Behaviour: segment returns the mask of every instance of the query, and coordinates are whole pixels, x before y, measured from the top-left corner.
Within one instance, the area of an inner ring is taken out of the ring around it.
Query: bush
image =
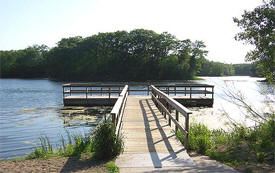
[[[211,132],[205,125],[199,124],[193,124],[195,125],[191,125],[189,131],[189,146],[191,150],[195,150],[199,153],[201,154],[205,154],[206,150],[210,148],[211,146]]]
[[[119,168],[115,165],[116,164],[112,161],[109,162],[104,165],[106,167],[107,171],[107,173],[119,173]]]
[[[113,123],[109,122],[106,122],[99,124],[96,128],[92,133],[92,149],[94,153],[96,158],[100,160],[106,160],[111,159],[123,152],[123,141],[121,136],[116,136],[115,131],[115,126]]]
[[[205,125],[199,124],[191,124],[189,131],[189,149],[197,152],[201,154],[205,154],[209,156],[214,159],[221,161],[229,165],[234,166],[240,165],[244,163],[248,163],[252,165],[258,164],[262,163],[271,165],[274,164],[275,158],[274,159],[275,149],[275,119],[270,119],[270,120],[263,122],[258,126],[253,128],[239,127],[235,127],[232,131],[228,132],[221,130],[209,130]],[[177,136],[184,145],[184,136],[181,132],[177,132]]]

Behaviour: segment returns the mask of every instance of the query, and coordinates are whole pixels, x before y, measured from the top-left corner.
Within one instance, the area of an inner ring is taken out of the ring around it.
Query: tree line
[[[0,51],[1,65],[1,77],[48,77],[53,79],[64,80],[131,80],[135,81],[148,80],[173,79],[192,79],[195,75],[199,67],[199,59],[203,58],[207,53],[204,43],[200,41],[192,41],[188,39],[184,40],[179,40],[172,35],[166,32],[159,34],[151,30],[137,29],[129,32],[123,31],[101,33],[85,38],[79,36],[75,37],[61,39],[57,44],[57,46],[50,49],[45,46],[33,46],[22,50]]]
[[[202,41],[179,40],[174,36],[166,32],[159,34],[151,30],[137,29],[129,32],[123,31],[101,33],[84,38],[79,36],[61,39],[56,46],[51,49],[44,45],[35,45],[22,50],[0,51],[0,69],[2,78],[33,78],[46,77],[58,80],[90,80],[103,81],[107,80],[112,81],[134,81],[157,80],[177,80],[192,79],[197,75],[214,76],[235,75],[233,74],[244,75],[250,75],[251,65],[236,65],[213,62],[206,59],[207,52],[206,47]]]

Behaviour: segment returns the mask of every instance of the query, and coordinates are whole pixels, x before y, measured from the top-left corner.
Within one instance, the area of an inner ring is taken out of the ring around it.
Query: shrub
[[[195,150],[199,153],[201,154],[205,154],[206,150],[210,148],[211,146],[211,132],[205,125],[199,124],[193,124],[195,125],[191,125],[189,131],[189,146],[191,150]]]
[[[119,168],[115,165],[116,164],[112,161],[109,162],[104,165],[106,167],[107,171],[107,173],[119,173]]]
[[[96,128],[92,133],[92,149],[94,152],[96,158],[100,160],[104,160],[111,159],[123,152],[123,141],[121,136],[116,136],[115,131],[115,126],[113,123],[109,122],[106,122],[99,124]]]

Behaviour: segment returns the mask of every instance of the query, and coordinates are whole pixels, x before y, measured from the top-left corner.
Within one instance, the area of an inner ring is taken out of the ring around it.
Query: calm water
[[[60,109],[63,108],[62,97],[62,83],[50,81],[46,79],[32,80],[10,79],[0,79],[0,159],[7,159],[25,155],[33,150],[39,143],[39,137],[42,135],[47,135],[50,139],[51,143],[56,144],[60,139],[60,135],[64,135],[66,130],[72,134],[77,133],[88,133],[91,127],[85,126],[64,126],[64,119],[60,113]],[[215,84],[215,95],[214,108],[210,108],[211,111],[216,113],[220,110],[223,109],[230,113],[233,117],[238,118],[241,111],[233,105],[225,101],[226,96],[223,92],[224,87],[241,90],[256,107],[260,109],[263,107],[263,101],[267,98],[258,92],[265,90],[271,98],[274,97],[274,88],[265,83],[257,82],[260,78],[242,77],[204,77],[205,81],[195,81],[195,83],[200,83]],[[167,82],[162,82],[157,84],[169,84],[182,83],[187,81],[171,81]],[[143,88],[148,87],[141,83],[130,83],[137,88]]]

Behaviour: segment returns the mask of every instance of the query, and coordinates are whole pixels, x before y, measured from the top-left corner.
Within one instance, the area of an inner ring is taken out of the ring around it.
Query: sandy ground
[[[76,172],[80,173],[89,172],[95,172],[102,173],[106,172],[106,170],[102,163],[99,163],[95,161],[90,159],[86,160],[81,160],[76,158],[60,157],[54,157],[56,158],[42,159],[34,159],[30,160],[12,161],[13,160],[5,161],[0,161],[0,173],[47,173],[52,172],[50,173],[59,172]]]
[[[76,158],[56,157],[55,158],[43,159],[38,159],[15,161],[0,161],[0,173],[47,173],[52,172],[50,173],[59,172],[79,172],[77,173],[92,172],[100,173],[107,172],[103,165],[103,163],[99,163],[95,161],[90,159],[86,160],[81,160]],[[158,169],[154,168],[144,168],[136,169],[138,168],[125,169],[121,169],[121,172],[164,172],[209,172],[207,171],[214,172],[221,172],[236,173],[237,171],[216,161],[212,160],[205,156],[195,155],[197,154],[191,154],[192,158],[197,165],[193,168],[187,167],[159,168]]]

